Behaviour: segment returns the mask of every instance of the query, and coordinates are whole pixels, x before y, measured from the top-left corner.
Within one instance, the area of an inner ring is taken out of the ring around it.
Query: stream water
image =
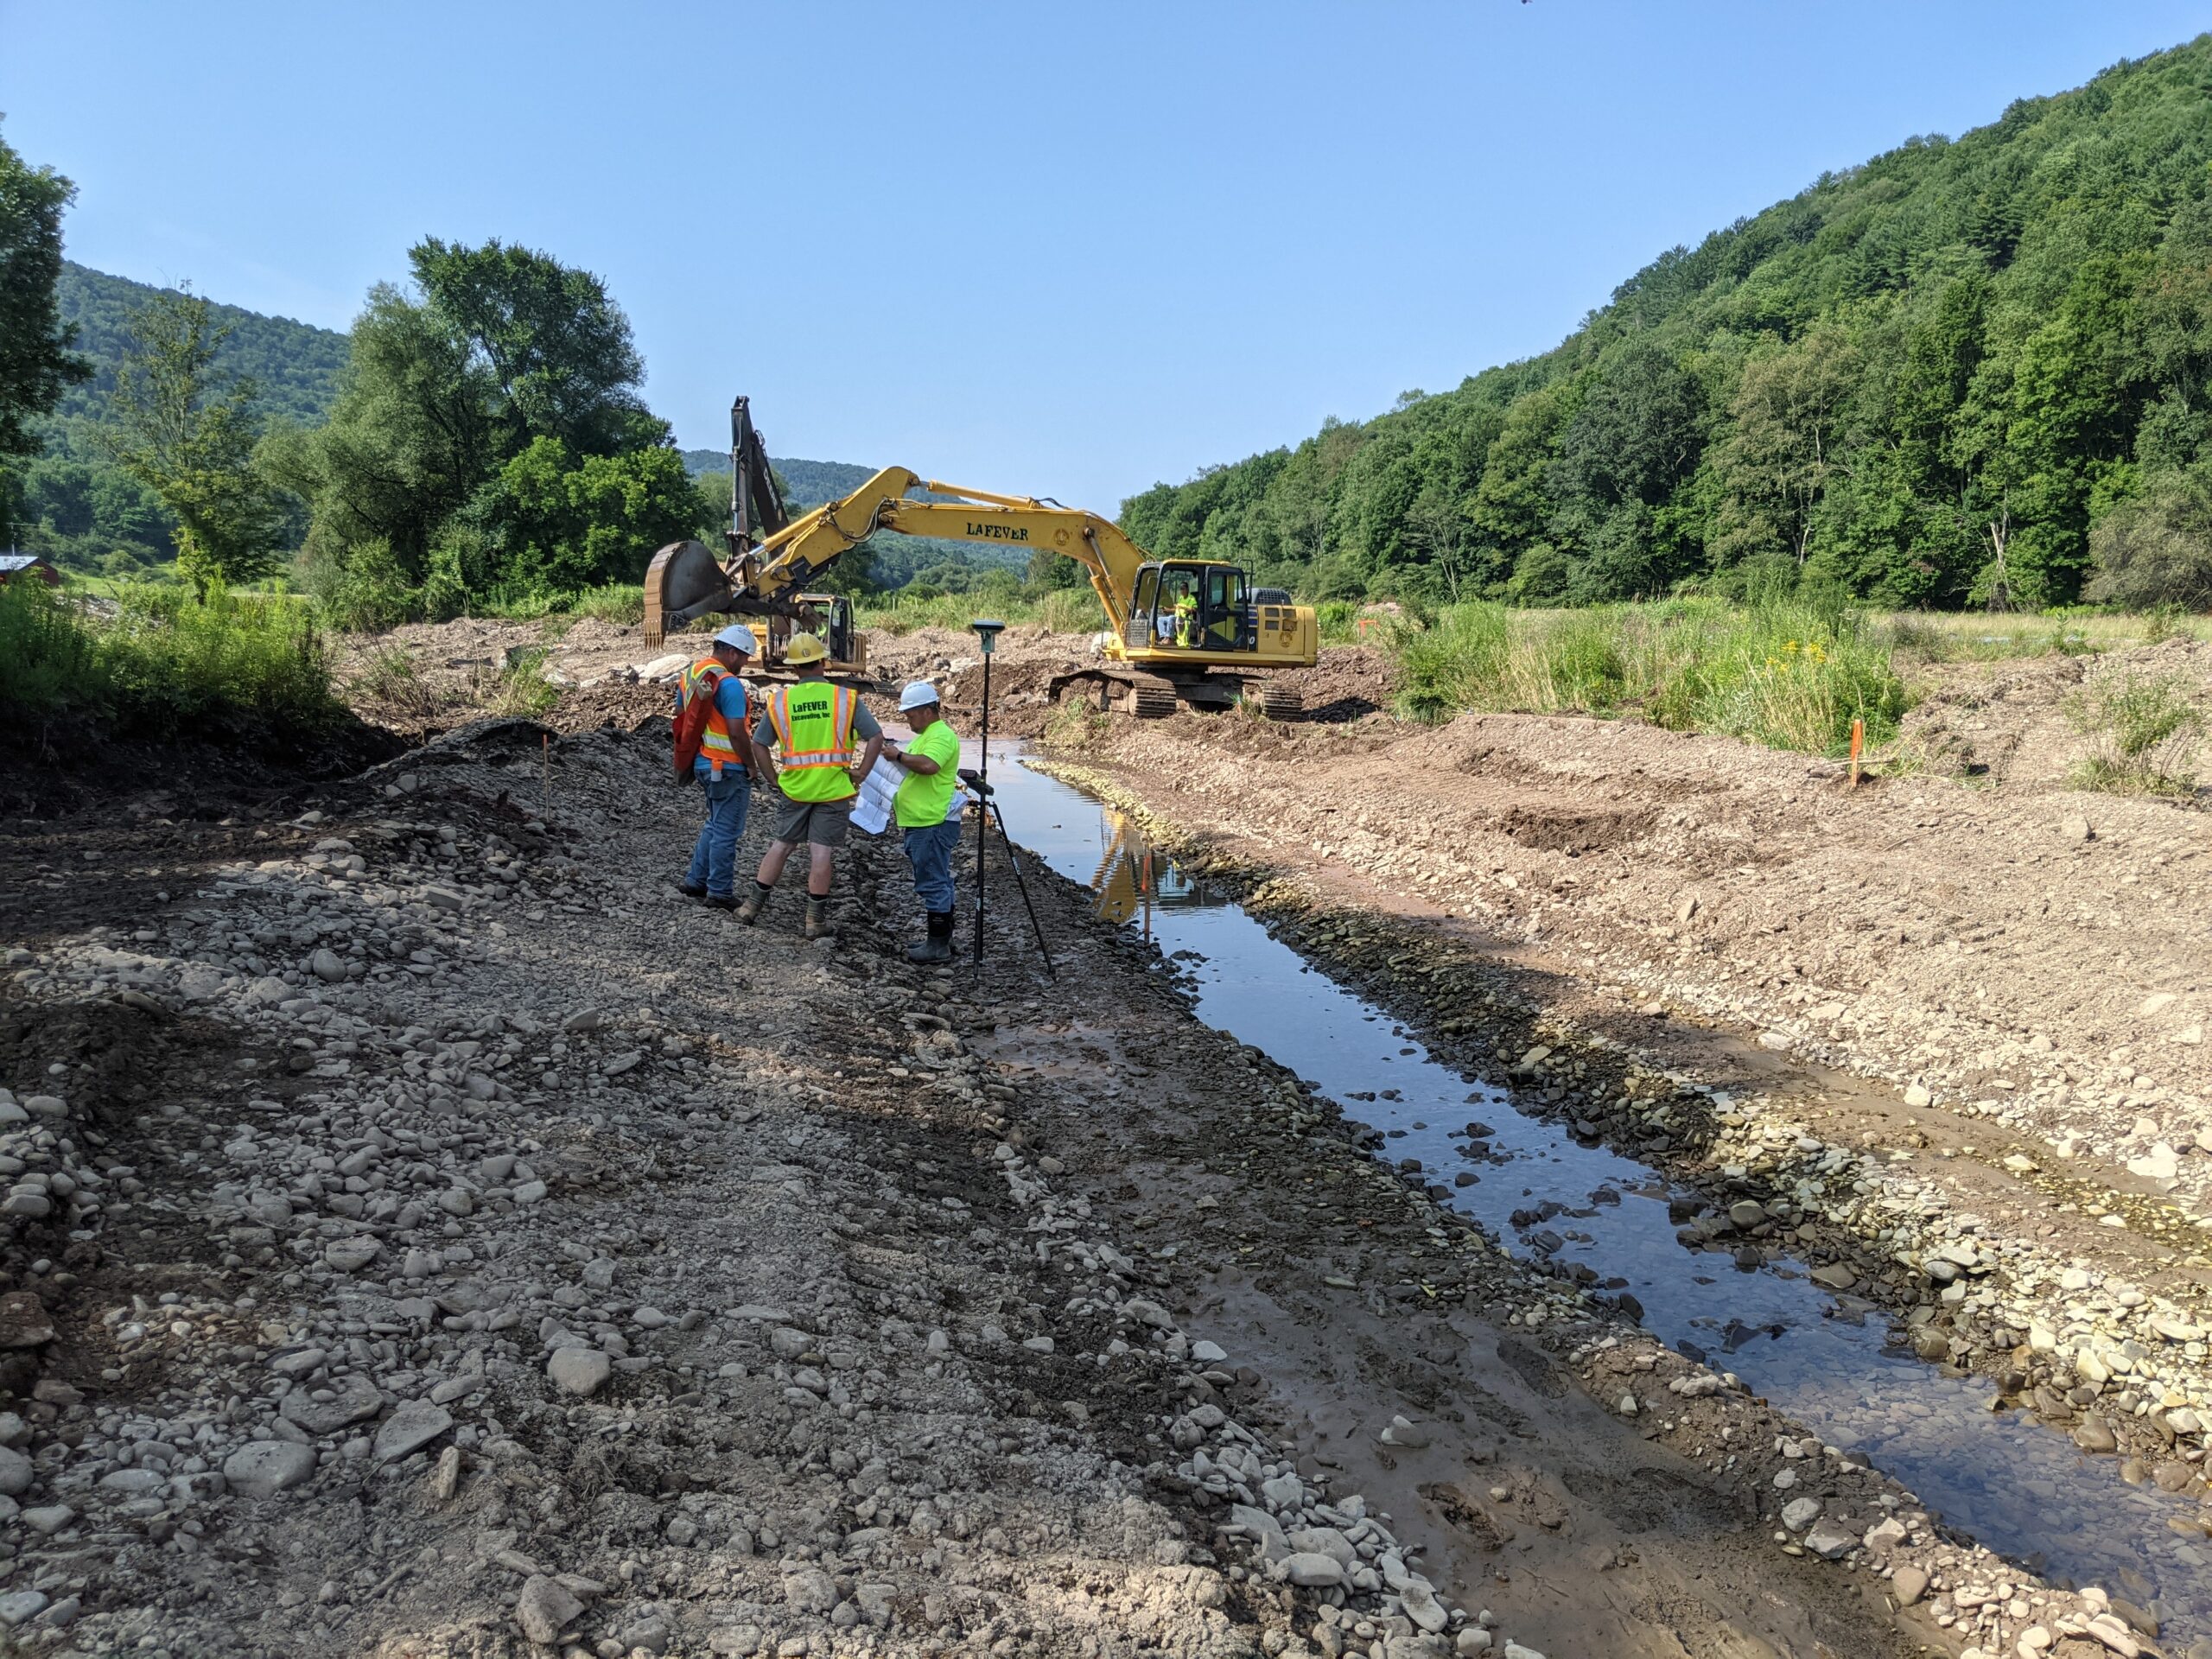
[[[1999,1410],[1988,1384],[1944,1374],[1891,1345],[1884,1319],[1812,1284],[1802,1264],[1783,1258],[1746,1272],[1725,1254],[1693,1252],[1676,1240],[1666,1180],[1650,1167],[1602,1148],[1577,1145],[1560,1126],[1519,1112],[1506,1092],[1471,1082],[1431,1056],[1415,1036],[1271,937],[1254,918],[1148,847],[1135,823],[1068,785],[1014,763],[993,744],[993,779],[1012,837],[1064,876],[1092,887],[1103,918],[1143,931],[1187,971],[1198,1017],[1276,1058],[1389,1138],[1389,1158],[1420,1158],[1430,1180],[1449,1184],[1463,1170],[1478,1178],[1445,1201],[1485,1224],[1517,1254],[1586,1262],[1603,1281],[1625,1282],[1656,1336],[1737,1375],[1823,1440],[1898,1478],[1946,1521],[2061,1586],[2097,1585],[2159,1615],[2168,1638],[2212,1637],[2212,1545],[2197,1526],[2200,1503],[2122,1480],[2115,1458],[2086,1456],[2067,1437],[2013,1410]],[[1488,1127],[1488,1155],[1468,1157],[1470,1122]],[[1514,1213],[1549,1211],[1535,1224],[1514,1225]]]

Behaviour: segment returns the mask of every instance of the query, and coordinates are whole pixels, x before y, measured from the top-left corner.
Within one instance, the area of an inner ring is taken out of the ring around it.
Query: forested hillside
[[[2212,36],[2112,69],[2079,90],[2013,104],[1998,122],[1959,138],[1920,137],[1649,264],[1551,353],[1478,374],[1446,395],[1406,394],[1394,410],[1130,499],[1122,523],[1154,552],[1243,558],[1274,581],[1325,597],[1385,593],[1558,603],[1801,582],[1904,606],[2042,605],[2092,597],[2212,601]]]
[[[212,321],[230,332],[217,351],[215,366],[219,374],[247,376],[255,382],[263,411],[312,425],[327,416],[349,350],[346,334],[215,302],[210,308]],[[97,417],[114,388],[116,369],[124,352],[131,316],[164,290],[65,261],[55,292],[60,315],[79,329],[74,348],[90,361],[92,378],[66,393],[55,413],[61,417]]]
[[[795,507],[812,507],[845,494],[872,476],[876,468],[859,464],[772,457],[771,464],[787,493],[787,505]],[[727,450],[690,449],[683,452],[683,461],[695,476],[715,473],[728,475],[730,461]]]

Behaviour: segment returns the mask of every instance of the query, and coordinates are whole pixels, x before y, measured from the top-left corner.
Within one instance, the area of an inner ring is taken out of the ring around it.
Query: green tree
[[[1591,382],[1576,412],[1561,432],[1548,481],[1556,505],[1548,524],[1553,542],[1581,556],[1569,595],[1583,601],[1651,596],[1686,571],[1678,518],[1658,512],[1694,473],[1703,446],[1703,391],[1700,384],[1669,352],[1654,342],[1637,342],[1614,357]]]
[[[498,388],[464,338],[437,313],[387,284],[378,284],[353,326],[349,361],[328,421],[318,429],[280,428],[264,441],[259,456],[270,478],[309,503],[314,516],[304,550],[309,575],[321,584],[340,579],[356,549],[376,544],[391,562],[395,578],[410,588],[424,582],[442,531],[451,516],[474,497],[499,461]]]
[[[213,365],[225,330],[211,322],[207,302],[188,293],[158,295],[135,319],[99,440],[113,462],[153,493],[175,522],[174,538],[180,571],[202,597],[217,582],[236,586],[273,571],[283,512],[254,463],[253,383],[219,375]]]
[[[2106,516],[2091,533],[2090,544],[2097,569],[2084,594],[2092,601],[2145,610],[2168,607],[2201,612],[2212,611],[2212,480],[2202,467],[2186,472],[2163,474],[2147,487],[2142,498],[2125,503]]]
[[[410,251],[410,268],[428,302],[480,356],[499,389],[504,413],[517,429],[511,454],[537,437],[553,437],[575,454],[605,454],[666,439],[666,429],[646,411],[635,390],[645,372],[626,318],[596,276],[561,264],[544,253],[493,240],[474,248],[429,238]]]
[[[1857,367],[1852,348],[1840,330],[1818,331],[1790,350],[1747,364],[1729,410],[1734,430],[1719,448],[1715,466],[1727,494],[1716,512],[1715,550],[1728,563],[1769,552],[1786,555],[1801,571],[1806,563],[1818,512],[1842,460],[1841,429]]]
[[[4,139],[0,139],[0,482],[5,482],[7,465],[14,458],[36,454],[42,446],[31,423],[52,410],[67,388],[90,377],[90,365],[70,350],[77,331],[59,320],[55,289],[61,268],[60,218],[74,194],[74,185],[48,167],[31,168]]]
[[[666,446],[577,457],[557,438],[542,435],[509,461],[472,505],[467,516],[484,528],[493,544],[493,578],[504,588],[528,593],[570,593],[611,582],[635,580],[655,549],[695,534],[700,499],[677,451]]]

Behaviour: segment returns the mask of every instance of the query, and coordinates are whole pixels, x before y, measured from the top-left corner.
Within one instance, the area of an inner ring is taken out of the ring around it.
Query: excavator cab
[[[1125,644],[1131,650],[1221,652],[1256,651],[1259,633],[1249,571],[1233,564],[1211,561],[1148,561],[1139,568]]]

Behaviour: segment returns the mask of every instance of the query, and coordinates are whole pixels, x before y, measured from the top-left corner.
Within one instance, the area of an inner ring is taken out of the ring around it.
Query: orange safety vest
[[[685,725],[683,715],[696,699],[704,699],[703,721],[701,727],[698,755],[709,762],[710,775],[718,779],[725,766],[743,768],[749,751],[740,747],[739,735],[732,733],[728,720],[719,708],[718,695],[721,683],[731,672],[712,657],[694,663],[685,671],[679,686],[678,731]]]
[[[854,723],[858,704],[856,692],[821,680],[774,687],[767,696],[766,714],[779,745],[779,772],[780,786],[788,798],[799,801],[830,801],[848,798],[858,792],[849,771],[855,756]]]

